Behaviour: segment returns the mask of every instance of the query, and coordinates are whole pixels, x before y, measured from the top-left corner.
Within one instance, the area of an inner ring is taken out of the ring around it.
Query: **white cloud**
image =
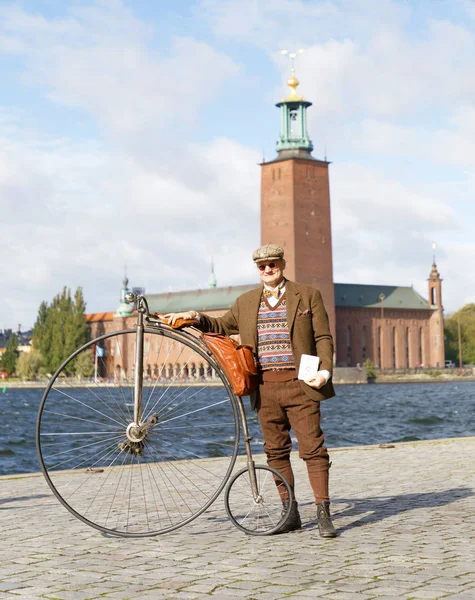
[[[475,35],[461,27],[450,26],[444,23],[435,23],[428,28],[425,40],[413,39],[403,32],[385,30],[376,32],[366,42],[347,39],[341,41],[333,39],[310,46],[298,60],[297,74],[300,80],[302,93],[313,101],[310,123],[337,115],[338,119],[363,118],[368,114],[373,118],[402,118],[415,117],[422,120],[432,111],[443,111],[439,118],[449,117],[459,103],[473,104],[475,97],[475,82],[472,76],[474,64],[475,46]]]
[[[348,264],[347,257],[355,257],[355,263],[373,264],[373,274],[377,273],[387,279],[392,274],[386,269],[377,271],[382,260],[386,265],[392,263],[406,265],[408,261],[423,267],[428,259],[425,248],[429,248],[434,235],[441,232],[460,230],[460,226],[452,208],[436,198],[419,193],[395,180],[391,180],[375,169],[365,168],[355,164],[334,165],[331,170],[332,190],[332,218],[336,273],[340,271],[339,260],[346,275],[351,272],[352,262]]]
[[[201,165],[207,182],[196,187],[181,180],[179,171],[165,175],[121,152],[109,153],[107,147],[46,139],[35,148],[30,139],[8,145],[5,152],[8,161],[0,172],[0,190],[4,228],[0,244],[0,252],[4,260],[3,277],[6,301],[12,313],[3,320],[18,320],[29,325],[42,299],[51,299],[63,285],[84,287],[89,310],[106,310],[115,308],[125,262],[133,285],[143,284],[150,291],[206,286],[211,257],[215,256],[216,272],[222,274],[221,285],[238,284],[252,275],[245,258],[258,243],[258,155],[233,141],[218,137],[205,146],[189,146],[183,169],[195,161]],[[15,305],[15,297],[26,293],[30,299],[22,303],[24,314]]]
[[[0,184],[3,223],[9,225],[0,242],[1,251],[6,263],[3,276],[10,313],[3,314],[6,322],[19,319],[30,326],[41,300],[51,298],[64,285],[83,285],[90,310],[107,310],[115,307],[125,261],[132,284],[144,284],[149,291],[172,288],[196,287],[207,280],[211,255],[215,253],[217,269],[221,259],[220,247],[239,228],[243,230],[242,245],[253,248],[258,238],[257,155],[236,142],[222,138],[210,139],[207,145],[189,142],[184,136],[204,103],[212,100],[238,69],[234,61],[202,41],[177,36],[164,54],[148,48],[147,41],[154,31],[136,19],[121,2],[105,2],[75,9],[64,19],[47,19],[10,6],[1,9],[3,35],[9,42],[2,50],[19,54],[24,62],[23,80],[34,90],[39,87],[53,102],[80,109],[94,118],[103,134],[103,140],[59,138],[32,129],[33,115],[20,115],[5,108],[0,114],[0,138],[2,145]],[[29,300],[22,303],[23,315],[19,315],[14,298],[29,289]],[[237,283],[241,272],[237,267],[226,282]],[[249,227],[249,210],[253,211],[255,227]],[[231,261],[239,262],[233,244]]]
[[[107,2],[74,9],[70,17],[64,19],[48,20],[40,16],[33,16],[17,8],[7,8],[0,11],[4,30],[9,33],[9,51],[14,52],[14,41],[18,51],[25,59],[26,69],[23,76],[25,82],[32,86],[38,86],[53,101],[70,107],[82,109],[97,119],[99,125],[112,135],[125,135],[167,131],[170,135],[182,123],[190,125],[203,103],[213,98],[229,78],[236,76],[239,68],[229,57],[215,50],[207,43],[188,37],[174,37],[171,48],[161,54],[146,45],[154,29],[137,20],[121,2]]]
[[[347,135],[344,140],[345,145],[354,151],[367,152],[376,156],[395,157],[399,159],[406,159],[410,158],[418,160],[418,168],[433,168],[435,177],[439,177],[435,169],[442,164],[456,166],[460,169],[472,169],[475,165],[475,110],[471,107],[462,106],[454,109],[449,124],[429,129],[417,125],[410,127],[386,120],[370,118],[362,120],[358,127],[353,128],[351,136]]]
[[[277,51],[283,47],[293,50],[305,46],[311,45],[315,40],[330,37],[340,38],[357,33],[363,35],[379,30],[389,23],[398,28],[408,19],[409,9],[403,5],[389,0],[329,0],[318,2],[307,2],[303,0],[202,0],[196,14],[208,21],[216,37],[236,39],[241,42],[246,41],[269,52]]]
[[[447,232],[452,232],[455,238],[459,237],[463,230],[462,224],[451,207],[436,197],[403,185],[400,181],[392,180],[379,171],[356,164],[345,164],[331,166],[332,196],[332,217],[335,281],[375,284],[400,285],[413,285],[422,296],[427,296],[427,280],[432,260],[432,241],[441,240],[437,253],[437,264],[444,281],[444,296],[446,306],[453,306],[461,292],[461,283],[452,276],[454,260],[461,255],[461,249],[447,238]],[[475,258],[475,247],[467,247],[467,256]],[[475,287],[475,276],[471,282]]]

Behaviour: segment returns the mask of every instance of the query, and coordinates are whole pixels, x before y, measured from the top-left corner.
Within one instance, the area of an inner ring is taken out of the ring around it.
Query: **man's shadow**
[[[0,499],[0,505],[8,504],[8,506],[0,506],[0,510],[4,510],[15,509],[15,510],[25,508],[31,508],[31,505],[16,505],[12,503],[34,500],[42,498],[50,497],[50,494],[35,494],[37,495],[22,496],[12,497]]]
[[[446,506],[459,500],[474,496],[474,492],[469,488],[460,487],[438,492],[415,493],[391,496],[369,497],[357,499],[349,498],[338,498],[332,499],[332,517],[340,533],[353,528],[377,522],[398,514],[415,509]],[[346,525],[338,526],[338,520],[344,518],[360,516]]]

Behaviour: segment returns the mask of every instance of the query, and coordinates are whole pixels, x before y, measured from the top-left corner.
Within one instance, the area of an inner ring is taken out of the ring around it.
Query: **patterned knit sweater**
[[[258,340],[258,352],[259,362],[262,370],[274,370],[295,369],[295,364],[291,347],[286,315],[286,301],[284,293],[277,305],[273,308],[269,305],[264,297],[261,298],[258,314],[257,326]]]

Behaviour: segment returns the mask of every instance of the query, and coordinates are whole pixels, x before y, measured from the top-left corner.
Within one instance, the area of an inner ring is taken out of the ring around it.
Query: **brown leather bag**
[[[235,396],[247,396],[257,389],[259,382],[257,366],[251,346],[238,344],[235,340],[223,335],[212,333],[206,333],[201,336],[206,345],[213,354],[220,365],[226,374],[233,390]]]

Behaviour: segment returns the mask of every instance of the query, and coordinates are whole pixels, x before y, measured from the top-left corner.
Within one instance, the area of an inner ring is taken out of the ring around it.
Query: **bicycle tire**
[[[250,480],[249,467],[245,467],[239,471],[230,479],[225,492],[225,508],[230,519],[237,528],[249,535],[260,536],[271,535],[277,532],[287,520],[291,511],[290,502],[285,511],[282,504],[282,496],[290,498],[292,494],[290,486],[284,476],[276,470],[266,465],[254,465],[258,489],[258,500],[254,499]],[[275,483],[275,478],[281,481],[278,489]],[[281,489],[285,487],[285,492]]]
[[[85,344],[64,361],[52,377],[43,395],[38,414],[36,433],[37,450],[42,471],[51,489],[62,505],[83,522],[105,533],[128,537],[152,536],[175,530],[199,516],[216,500],[231,475],[238,451],[240,429],[236,400],[226,376],[198,340],[191,335],[158,327],[144,329],[144,371],[148,370],[152,357],[167,355],[157,377],[143,383],[143,423],[153,416],[158,421],[151,425],[141,443],[131,442],[125,431],[133,419],[133,378],[117,369],[120,359],[125,364],[136,338],[136,329],[125,329],[100,336]],[[97,359],[100,381],[77,382],[67,375],[97,357],[97,348],[104,349],[104,356]],[[202,368],[213,371],[214,379],[203,380]]]

